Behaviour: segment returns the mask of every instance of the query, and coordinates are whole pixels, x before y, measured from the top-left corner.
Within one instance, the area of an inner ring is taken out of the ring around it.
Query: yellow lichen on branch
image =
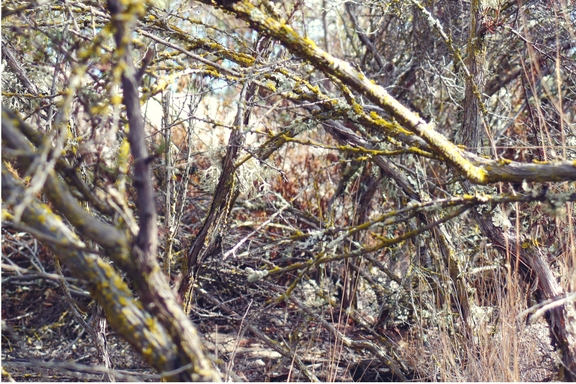
[[[63,221],[46,206],[34,198],[25,208],[20,221],[17,225],[24,225],[27,230],[40,236],[46,246],[65,264],[74,272],[75,276],[88,282],[91,294],[105,310],[108,320],[115,330],[126,337],[128,342],[139,352],[150,351],[142,354],[149,364],[160,371],[168,371],[177,368],[178,363],[174,346],[162,325],[148,313],[142,310],[142,306],[133,296],[126,284],[115,269],[101,258],[93,254],[63,222]],[[2,172],[2,194],[5,198],[9,197],[13,198],[15,204],[19,204],[24,194],[24,188],[6,168],[3,163]],[[3,210],[3,218],[12,219],[12,215],[7,211]]]
[[[290,26],[283,22],[268,16],[248,1],[234,3],[233,10],[238,16],[246,21],[255,29],[279,40],[293,53],[307,60],[318,69],[337,78],[343,83],[365,96],[388,113],[405,128],[425,140],[440,155],[466,176],[472,182],[482,184],[486,183],[486,173],[484,169],[476,166],[466,159],[459,148],[434,129],[433,125],[426,122],[395,99],[382,87],[372,82],[348,63],[331,55],[320,48],[310,39],[302,37]]]

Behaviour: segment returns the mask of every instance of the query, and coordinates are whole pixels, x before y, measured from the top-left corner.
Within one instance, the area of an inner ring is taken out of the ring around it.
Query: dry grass
[[[431,315],[430,324],[426,327],[417,327],[402,343],[402,355],[413,367],[417,367],[416,376],[423,380],[461,382],[549,381],[554,379],[559,362],[552,347],[547,324],[543,318],[535,322],[531,322],[521,315],[526,308],[525,295],[516,283],[508,284],[503,278],[500,282],[503,287],[511,285],[508,289],[509,294],[503,294],[500,290],[491,295],[496,306],[474,307],[471,329],[473,333],[472,337],[466,337],[458,330],[462,330],[461,324],[441,320],[441,314]]]

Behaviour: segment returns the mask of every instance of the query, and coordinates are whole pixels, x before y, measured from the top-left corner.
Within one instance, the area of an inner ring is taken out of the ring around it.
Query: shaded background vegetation
[[[141,364],[119,356],[116,335],[125,338],[146,363],[170,379],[299,380],[366,380],[495,381],[573,379],[575,375],[574,293],[576,288],[574,219],[576,142],[576,7],[574,2],[383,1],[339,2],[329,0],[257,2],[263,12],[307,38],[301,46],[296,38],[274,39],[274,32],[236,10],[245,3],[168,1],[149,4],[87,1],[43,2],[5,1],[2,8],[3,182],[3,361],[15,372],[33,358],[62,362],[71,357],[75,339],[83,338],[97,348],[89,366],[102,365],[107,379],[128,380],[133,373],[119,370]],[[347,62],[429,125],[466,151],[466,160],[502,170],[487,186],[472,182],[441,151],[340,74],[321,66],[305,50],[315,46]],[[148,175],[138,164],[149,166],[153,197],[141,200]],[[121,307],[133,308],[130,325],[122,321]],[[138,131],[149,153],[136,154]],[[73,200],[84,211],[76,220],[68,203]],[[49,341],[56,336],[71,341],[65,349]],[[127,94],[131,82],[138,94]],[[143,337],[126,334],[135,328]],[[170,362],[158,362],[164,352]]]

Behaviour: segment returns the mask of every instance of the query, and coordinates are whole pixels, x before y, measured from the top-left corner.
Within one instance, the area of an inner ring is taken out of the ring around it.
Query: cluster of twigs
[[[335,5],[323,0],[319,11],[295,2],[235,1],[163,4],[165,9],[137,1],[110,0],[105,4],[88,0],[58,4],[12,1],[3,5],[3,56],[7,70],[3,79],[2,168],[3,270],[9,274],[2,283],[11,287],[34,281],[58,289],[77,324],[91,337],[103,367],[81,372],[106,373],[108,380],[128,380],[125,372],[113,372],[106,336],[108,325],[165,378],[177,380],[241,379],[237,354],[245,334],[278,357],[262,363],[265,379],[284,377],[310,380],[371,379],[489,380],[520,379],[517,345],[498,348],[489,335],[520,337],[527,312],[535,322],[545,312],[552,342],[562,353],[563,379],[576,378],[576,342],[574,294],[575,243],[573,213],[575,169],[575,74],[568,35],[575,36],[567,6],[558,3],[553,10],[510,2],[486,6],[472,0],[467,24],[451,1],[429,5],[418,1]],[[232,351],[214,349],[207,355],[194,323],[207,331],[220,323],[230,323],[238,343]],[[78,307],[88,295],[96,301],[91,319]],[[432,358],[441,354],[448,364],[424,365],[415,355]],[[345,20],[345,26],[331,37],[328,19]],[[487,49],[508,44],[516,50]]]

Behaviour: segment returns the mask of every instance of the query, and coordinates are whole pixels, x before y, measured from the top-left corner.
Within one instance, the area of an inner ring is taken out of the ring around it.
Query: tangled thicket
[[[89,334],[108,379],[125,377],[114,371],[105,340],[108,325],[165,378],[174,380],[265,379],[341,380],[576,380],[576,244],[573,203],[576,199],[576,6],[573,1],[385,1],[343,2],[324,0],[270,2],[263,0],[144,3],[138,0],[52,2],[8,0],[2,4],[2,191],[4,302],[26,301],[19,288],[23,280],[56,285],[78,324]],[[277,353],[250,372],[249,364],[240,362],[236,352],[244,336]],[[4,332],[26,334],[26,324],[14,303],[2,312]],[[231,351],[208,341],[214,326],[229,324],[238,342]],[[95,301],[94,323],[77,307],[86,290]]]

